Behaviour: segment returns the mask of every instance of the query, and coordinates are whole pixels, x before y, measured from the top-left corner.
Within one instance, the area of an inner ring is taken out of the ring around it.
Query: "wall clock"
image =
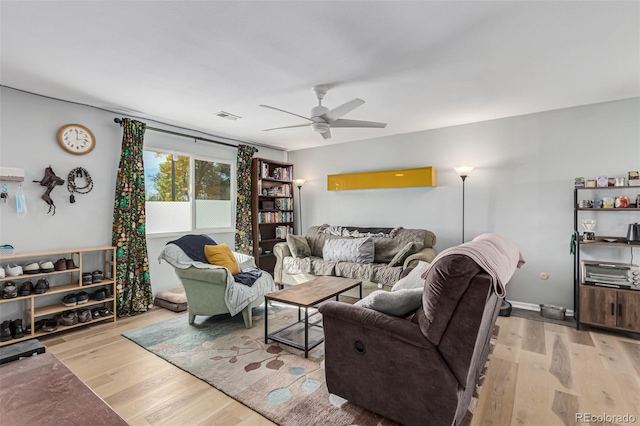
[[[57,135],[57,140],[60,146],[68,152],[72,154],[79,155],[87,154],[95,148],[96,140],[94,134],[86,127],[79,124],[67,124],[60,128]]]

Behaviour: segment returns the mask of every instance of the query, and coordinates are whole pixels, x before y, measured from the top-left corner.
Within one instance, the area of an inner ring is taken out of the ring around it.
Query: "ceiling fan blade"
[[[323,114],[323,118],[326,117],[330,123],[338,119],[365,103],[362,99],[356,98]]]
[[[374,122],[370,121],[352,120],[344,119],[340,119],[331,123],[331,127],[335,127],[336,128],[340,127],[345,128],[351,127],[372,128],[385,128],[388,123]]]
[[[301,125],[296,125],[281,127],[266,129],[265,129],[262,131],[267,131],[285,129],[292,128],[307,127],[310,125],[308,124],[299,124]]]
[[[266,105],[260,105],[260,107],[271,109],[295,116],[312,122],[313,120],[309,118],[303,116],[287,111],[274,107]]]
[[[328,128],[325,132],[321,133],[322,136],[325,140],[331,138],[331,133],[329,129]]]

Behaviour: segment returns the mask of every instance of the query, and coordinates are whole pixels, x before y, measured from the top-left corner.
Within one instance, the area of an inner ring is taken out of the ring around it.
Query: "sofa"
[[[309,228],[304,238],[310,250],[309,256],[293,256],[290,243],[279,243],[274,246],[276,261],[274,276],[275,282],[280,285],[296,285],[321,276],[335,276],[362,280],[363,297],[375,290],[384,289],[389,290],[398,280],[402,271],[408,267],[415,266],[420,260],[430,262],[437,254],[434,248],[436,237],[434,233],[425,229],[383,228],[371,228],[332,226],[326,224]],[[348,242],[364,238],[370,238],[374,248],[372,263],[335,260],[327,260],[326,252],[322,255],[328,240],[344,240]],[[349,296],[358,297],[355,289],[344,294]],[[394,266],[389,265],[395,259],[400,263]]]
[[[341,302],[326,302],[318,308],[323,316],[325,355],[325,372],[328,391],[354,404],[406,425],[459,425],[465,417],[480,374],[488,358],[490,342],[506,284],[524,260],[514,245],[512,250],[491,249],[493,256],[483,257],[465,252],[463,243],[462,249],[444,251],[430,264],[421,263],[389,292],[376,292],[353,305]],[[397,294],[408,311],[391,314],[392,304],[388,299]],[[408,294],[417,299],[417,304],[407,298]]]

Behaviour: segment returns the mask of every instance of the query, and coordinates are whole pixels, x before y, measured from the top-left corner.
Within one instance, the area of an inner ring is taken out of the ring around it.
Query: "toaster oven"
[[[591,261],[582,261],[582,284],[587,284],[607,287],[620,288],[627,288],[640,290],[640,266],[633,264],[611,262]]]

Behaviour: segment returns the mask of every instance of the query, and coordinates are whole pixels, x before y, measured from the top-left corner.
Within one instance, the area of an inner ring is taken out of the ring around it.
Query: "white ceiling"
[[[640,96],[640,1],[547,1],[421,1],[276,1],[144,1],[0,1],[1,45],[1,84],[10,87],[152,119],[221,136],[290,150],[416,131],[624,98]],[[332,108],[357,97],[367,102],[343,118],[387,122],[386,129],[332,129],[333,137],[327,141],[307,127],[266,132],[261,129],[305,123],[302,119],[258,106],[264,103],[308,117],[316,101],[310,87],[319,83],[331,86],[323,105]],[[221,110],[243,117],[236,121],[224,120],[213,115]]]

